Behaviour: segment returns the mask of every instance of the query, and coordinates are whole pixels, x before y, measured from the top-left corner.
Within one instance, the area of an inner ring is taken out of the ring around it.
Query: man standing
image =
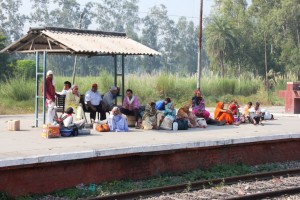
[[[46,75],[46,88],[45,86],[46,92],[46,96],[45,104],[46,102],[46,107],[48,107],[47,119],[47,123],[51,123],[52,124],[56,115],[55,106],[55,88],[53,84],[53,72],[50,70],[49,70]],[[44,88],[45,87],[42,87],[42,93]]]
[[[92,124],[95,120],[96,112],[100,112],[100,120],[104,120],[106,119],[106,115],[105,111],[102,107],[102,99],[101,94],[97,91],[98,89],[98,87],[96,83],[95,82],[92,86],[91,90],[87,91],[85,95],[85,105],[88,112],[89,110],[90,114],[90,118],[92,122]]]

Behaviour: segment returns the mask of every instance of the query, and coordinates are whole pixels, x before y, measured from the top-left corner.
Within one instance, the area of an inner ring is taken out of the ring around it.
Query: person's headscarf
[[[195,91],[194,89],[194,94],[196,97],[196,95],[199,91],[201,94],[201,90],[200,89],[196,89]]]
[[[71,90],[73,90],[76,86],[77,88],[79,87],[75,84],[71,86]]]
[[[113,107],[112,111],[112,115],[117,116],[115,115],[120,115],[121,114],[120,111],[119,107]]]
[[[224,103],[222,102],[218,102],[215,109],[214,114],[214,118],[217,119],[221,113],[220,111],[224,108],[223,107]]]
[[[178,118],[188,118],[188,115],[190,111],[189,110],[190,105],[189,107],[189,105],[185,105],[183,106],[178,110],[177,115]]]

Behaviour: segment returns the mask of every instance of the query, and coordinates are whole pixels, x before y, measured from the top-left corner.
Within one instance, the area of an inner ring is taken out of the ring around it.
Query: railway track
[[[132,199],[137,199],[151,197],[161,195],[167,193],[171,194],[174,193],[180,193],[186,191],[192,191],[199,190],[205,188],[209,188],[214,187],[220,185],[229,185],[236,184],[240,182],[249,182],[267,180],[273,179],[275,177],[287,177],[291,176],[300,175],[300,169],[292,169],[288,170],[284,170],[272,172],[264,173],[259,173],[247,175],[231,177],[227,178],[217,179],[193,182],[177,185],[168,186],[156,188],[142,190],[123,193],[111,195],[96,197],[88,200],[112,200],[119,199],[117,200]],[[290,195],[293,194],[300,194],[300,187],[296,187],[292,188],[281,190],[267,192],[263,192],[254,194],[235,197],[227,198],[228,199],[236,200],[239,199],[260,199],[270,197],[275,197],[280,196],[286,194]]]
[[[296,187],[292,188],[286,189],[281,190],[265,192],[248,195],[242,196],[237,197],[227,198],[227,200],[254,200],[267,198],[271,198],[278,197],[284,195],[290,195],[299,194],[300,192],[300,187]]]

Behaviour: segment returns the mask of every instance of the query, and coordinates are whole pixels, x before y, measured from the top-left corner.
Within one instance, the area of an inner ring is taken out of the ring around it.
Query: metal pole
[[[38,84],[39,85],[38,81],[39,69],[38,70],[39,66],[39,54],[40,53],[36,52],[36,87],[35,102],[35,114],[36,120],[35,127],[38,127],[38,98],[39,100],[38,92],[39,88]]]
[[[197,74],[197,88],[200,88],[201,71],[201,56],[202,40],[202,24],[203,8],[203,0],[200,0],[200,9],[199,26],[199,34],[198,43],[199,41],[198,48],[198,57]]]
[[[117,86],[117,73],[118,75],[117,70],[117,55],[114,55],[114,85]]]
[[[72,81],[72,85],[76,84],[75,83],[76,67],[77,61],[77,55],[75,55],[75,58],[73,68]]]
[[[117,86],[117,73],[118,75],[117,70],[117,55],[114,55],[114,86]],[[117,98],[119,97],[116,97],[115,99],[115,103],[117,106]]]
[[[125,66],[124,61],[124,55],[122,55],[122,100],[123,102],[125,89],[124,84],[124,64]]]
[[[46,121],[45,106],[46,96],[46,59],[47,55],[46,51],[44,51],[43,56],[43,74],[44,72],[43,79],[43,84],[44,82],[43,87],[43,122],[45,125]]]
[[[265,78],[266,82],[265,84],[266,86],[268,92],[268,86],[269,88],[268,83],[268,73],[267,58],[267,51],[266,47],[267,49],[266,44],[266,32],[264,32],[264,44],[265,58],[265,66],[266,80]]]

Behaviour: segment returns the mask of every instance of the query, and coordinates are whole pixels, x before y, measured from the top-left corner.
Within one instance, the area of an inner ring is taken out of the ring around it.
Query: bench
[[[61,112],[63,114],[65,111],[65,101],[66,95],[57,95],[56,98],[55,102],[56,104],[56,112]]]

